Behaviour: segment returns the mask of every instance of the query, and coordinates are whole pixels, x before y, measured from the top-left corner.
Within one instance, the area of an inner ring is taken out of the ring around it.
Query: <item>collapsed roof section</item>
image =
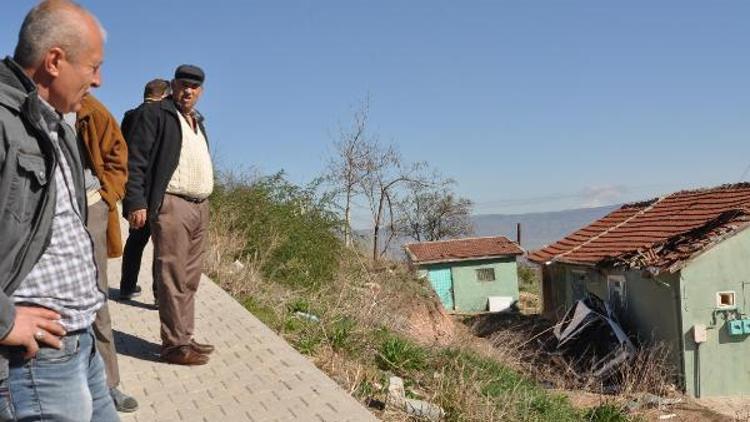
[[[655,273],[678,271],[685,263],[719,242],[745,228],[750,222],[750,183],[740,183],[699,190],[682,191],[648,201],[625,205],[591,224],[578,230],[564,238],[529,255],[530,260],[537,263],[560,262],[594,266],[604,266],[648,269]]]

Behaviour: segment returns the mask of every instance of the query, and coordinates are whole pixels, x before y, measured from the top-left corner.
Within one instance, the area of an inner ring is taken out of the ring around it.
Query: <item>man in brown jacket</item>
[[[87,152],[84,172],[87,195],[88,214],[87,227],[94,241],[94,252],[98,270],[98,279],[99,289],[108,294],[107,257],[118,257],[122,255],[122,243],[117,204],[123,197],[127,180],[127,146],[116,120],[98,100],[90,94],[83,99],[81,109],[77,112],[76,131]],[[96,339],[96,347],[104,360],[108,386],[118,412],[132,412],[138,408],[138,403],[134,398],[124,394],[117,389],[120,381],[118,363],[107,303],[97,312],[94,328]]]

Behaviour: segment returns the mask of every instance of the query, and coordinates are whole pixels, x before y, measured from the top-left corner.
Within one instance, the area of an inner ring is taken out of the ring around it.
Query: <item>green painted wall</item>
[[[519,296],[518,285],[517,267],[515,257],[481,261],[469,261],[450,263],[453,281],[455,312],[481,312],[487,310],[487,301],[489,296],[508,296],[517,301]],[[493,268],[495,272],[495,281],[478,281],[476,271],[481,268]],[[445,264],[423,267],[422,271],[434,268],[444,268]]]
[[[545,309],[555,309],[555,313],[549,316],[558,319],[561,315],[560,310],[567,310],[578,300],[583,298],[587,292],[592,293],[605,300],[609,300],[608,276],[623,276],[625,281],[624,305],[614,308],[623,327],[640,342],[659,343],[664,344],[670,351],[669,360],[676,370],[681,369],[680,342],[681,333],[678,308],[679,290],[679,277],[675,275],[660,276],[656,278],[644,276],[641,271],[607,271],[599,269],[563,264],[551,264],[549,270],[545,271],[549,280],[545,277],[546,291],[551,291],[549,308],[545,305]]]
[[[697,391],[696,366],[700,366],[700,396],[705,397],[710,396],[750,394],[750,336],[734,337],[727,334],[725,324],[724,313],[716,313],[716,319],[713,318],[717,291],[735,291],[737,310],[750,317],[750,253],[750,231],[746,230],[724,241],[697,258],[682,270],[681,288],[682,304],[681,311],[683,323],[682,331],[685,347],[684,353],[686,388],[688,394],[695,395]],[[697,354],[692,329],[695,324],[704,324],[709,327],[707,341],[700,346]]]
[[[508,296],[517,301],[519,296],[516,258],[512,257],[479,262],[473,261],[455,263],[452,267],[455,306],[457,311],[466,312],[478,312],[487,310],[487,301],[489,296]],[[481,268],[494,268],[495,274],[495,281],[478,281],[476,271]]]

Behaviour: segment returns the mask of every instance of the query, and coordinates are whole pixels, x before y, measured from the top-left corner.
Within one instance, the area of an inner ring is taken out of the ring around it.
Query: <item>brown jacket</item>
[[[117,122],[105,106],[89,93],[83,100],[81,109],[77,112],[76,129],[89,154],[89,162],[93,165],[93,170],[101,184],[100,194],[109,207],[107,234],[107,249],[109,257],[118,257],[122,255],[122,243],[117,204],[124,196],[128,173],[128,157],[127,146]]]

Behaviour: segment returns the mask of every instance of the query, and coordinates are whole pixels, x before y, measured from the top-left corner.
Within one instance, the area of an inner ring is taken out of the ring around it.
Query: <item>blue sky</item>
[[[307,182],[322,171],[336,126],[349,122],[354,106],[370,94],[371,128],[385,141],[393,141],[408,161],[424,160],[458,182],[457,191],[475,201],[477,213],[509,213],[563,209],[643,199],[671,191],[738,181],[750,162],[750,2],[738,0],[709,1],[464,1],[157,1],[81,1],[99,17],[108,32],[103,87],[95,92],[117,117],[141,101],[143,83],[154,77],[170,77],[177,64],[195,63],[207,70],[206,91],[198,108],[205,114],[214,152],[221,168],[254,168],[266,174],[284,169],[295,183]],[[11,54],[22,18],[34,2],[15,0],[4,5],[0,21],[0,41],[5,54]]]

